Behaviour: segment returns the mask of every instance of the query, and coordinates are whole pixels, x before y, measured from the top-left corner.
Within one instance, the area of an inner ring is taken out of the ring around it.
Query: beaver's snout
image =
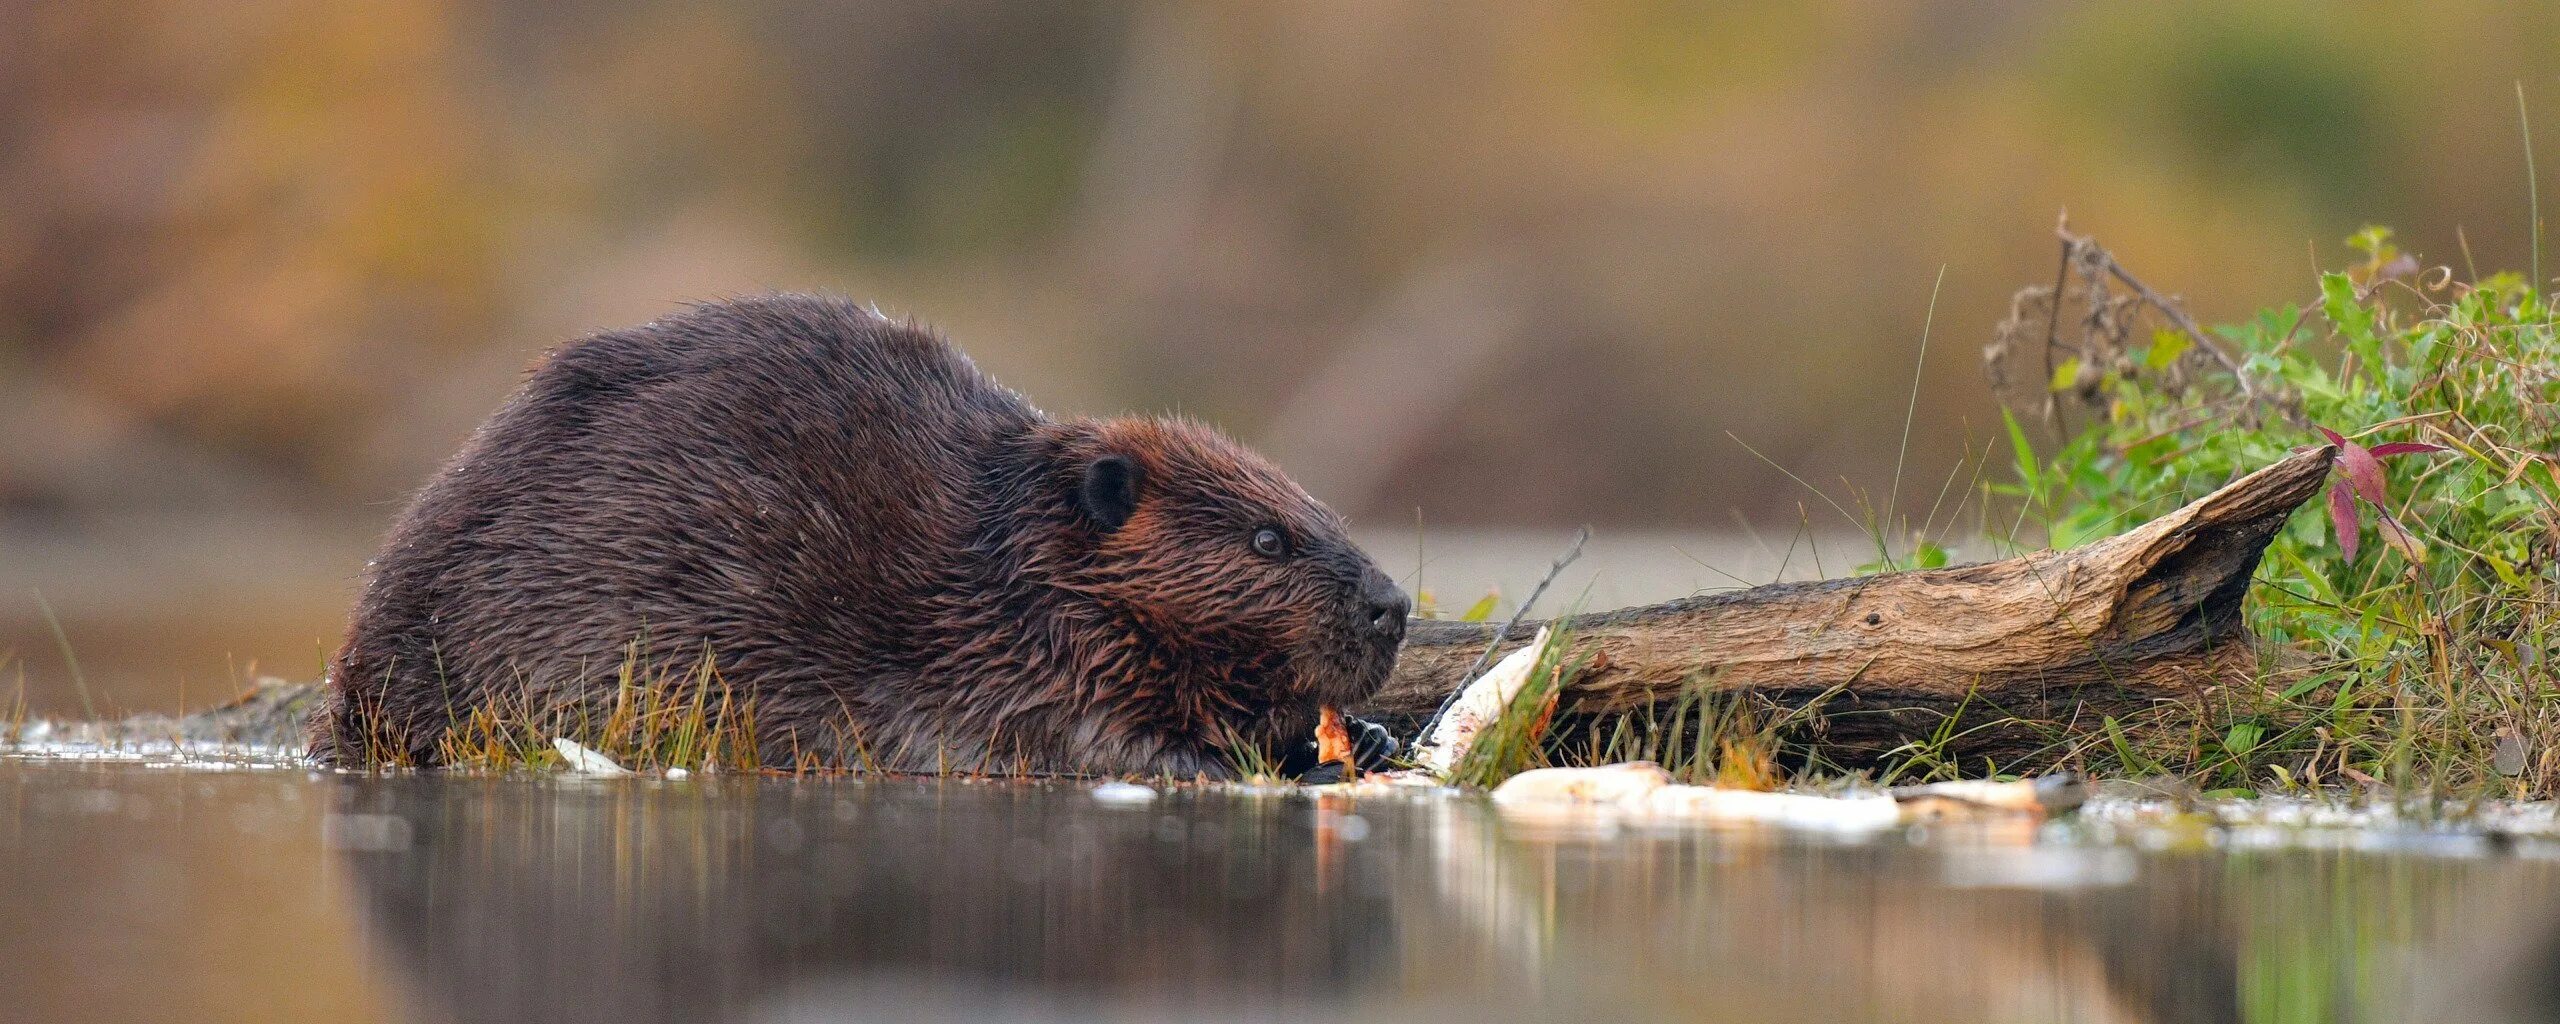
[[[1355,551],[1347,551],[1342,562],[1336,562],[1338,597],[1324,615],[1317,649],[1308,651],[1315,671],[1303,678],[1304,693],[1317,702],[1351,706],[1380,690],[1392,673],[1412,609],[1412,601],[1383,571]]]
[[[1360,603],[1364,623],[1369,633],[1391,647],[1400,644],[1412,606],[1410,598],[1376,567],[1370,566],[1362,579]]]

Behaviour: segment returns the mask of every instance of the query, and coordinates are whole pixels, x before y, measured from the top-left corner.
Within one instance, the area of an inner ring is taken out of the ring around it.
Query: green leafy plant
[[[2560,696],[2546,656],[2560,639],[2560,359],[2560,324],[2547,297],[2513,273],[2465,281],[2446,268],[2424,269],[2382,229],[2370,227],[2348,241],[2361,260],[2319,278],[2316,299],[2207,330],[2131,279],[2096,245],[2066,235],[2066,287],[2023,290],[1988,357],[2008,405],[2015,478],[1984,489],[2016,506],[2015,547],[2077,545],[2174,507],[2279,459],[2314,431],[2340,450],[2325,517],[2296,516],[2264,552],[2248,616],[2264,647],[2259,679],[2202,693],[2190,705],[2061,738],[2066,757],[2100,770],[2185,772],[2211,787],[2312,786],[2373,780],[2407,786],[2488,787],[2537,796],[2560,792]],[[2398,560],[2356,558],[2367,520]],[[2316,424],[2369,424],[2352,436]],[[2029,436],[2038,422],[2050,428],[2044,445]],[[2047,360],[2074,370],[2044,374]]]

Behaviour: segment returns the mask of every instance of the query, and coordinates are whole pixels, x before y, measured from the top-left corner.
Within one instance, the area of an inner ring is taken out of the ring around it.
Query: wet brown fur
[[[1391,667],[1406,605],[1389,581],[1345,536],[1342,520],[1253,453],[1206,427],[1181,419],[1050,420],[931,333],[829,297],[773,296],[696,307],[641,327],[595,335],[559,348],[413,501],[376,560],[312,727],[311,754],[323,764],[440,763],[453,724],[498,708],[560,724],[602,718],[627,662],[664,687],[719,683],[746,699],[761,760],[774,765],[1130,774],[1224,775],[1229,735],[1268,748],[1307,734],[1318,703],[1350,703],[1376,689]],[[1290,539],[1285,558],[1255,553],[1251,538],[1267,526]],[[683,672],[709,658],[715,674]]]

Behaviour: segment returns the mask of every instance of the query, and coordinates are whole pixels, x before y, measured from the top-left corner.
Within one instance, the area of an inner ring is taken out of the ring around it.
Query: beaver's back
[[[593,336],[560,348],[425,489],[394,529],[331,671],[336,691],[314,731],[314,755],[334,764],[368,763],[395,752],[428,764],[455,710],[484,706],[492,696],[554,708],[609,693],[627,659],[644,671],[678,670],[714,653],[723,672],[753,676],[759,700],[779,705],[847,700],[827,678],[848,670],[895,672],[932,655],[917,648],[924,603],[966,579],[972,492],[1001,443],[1039,425],[1041,415],[927,331],[888,321],[841,299],[778,296],[705,306],[640,327]]]

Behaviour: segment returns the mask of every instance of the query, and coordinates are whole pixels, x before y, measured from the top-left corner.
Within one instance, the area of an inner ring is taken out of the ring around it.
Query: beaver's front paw
[[[1403,750],[1401,742],[1383,726],[1345,714],[1342,720],[1351,740],[1353,760],[1362,771],[1384,770],[1393,766],[1392,759]],[[1339,761],[1317,762],[1317,744],[1312,740],[1290,745],[1279,768],[1283,775],[1311,785],[1332,784],[1343,780],[1343,766]]]

